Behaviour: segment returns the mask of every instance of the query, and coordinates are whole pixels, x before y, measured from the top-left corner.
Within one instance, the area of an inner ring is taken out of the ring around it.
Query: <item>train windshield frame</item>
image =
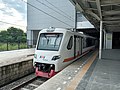
[[[38,41],[37,50],[47,50],[54,51],[58,51],[62,40],[63,34],[64,33],[41,33]]]

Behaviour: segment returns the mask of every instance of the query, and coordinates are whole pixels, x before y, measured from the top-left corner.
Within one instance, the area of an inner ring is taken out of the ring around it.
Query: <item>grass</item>
[[[18,43],[8,43],[8,50],[14,50],[27,48],[27,44],[25,43],[20,43],[18,46]],[[7,51],[7,43],[0,43],[0,51]],[[18,49],[18,47],[19,47],[19,48]]]

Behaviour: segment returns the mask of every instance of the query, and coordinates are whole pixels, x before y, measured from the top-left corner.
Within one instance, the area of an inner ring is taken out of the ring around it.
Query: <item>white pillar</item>
[[[76,30],[77,28],[77,10],[75,10],[75,28],[74,32],[78,31]]]
[[[104,49],[106,49],[106,31],[104,29]]]
[[[31,30],[31,45],[33,48],[33,30]]]
[[[101,20],[100,23],[100,37],[99,41],[100,39],[99,48],[99,59],[103,58],[102,57],[102,24],[103,24]]]
[[[33,45],[33,30],[27,30],[27,44],[29,48]]]

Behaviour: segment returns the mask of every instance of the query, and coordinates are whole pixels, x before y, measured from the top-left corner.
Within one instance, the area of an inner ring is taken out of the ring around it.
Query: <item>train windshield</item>
[[[51,33],[41,33],[39,39],[38,43],[37,50],[47,50],[58,51],[60,46],[63,34],[61,33],[53,33],[55,34]]]

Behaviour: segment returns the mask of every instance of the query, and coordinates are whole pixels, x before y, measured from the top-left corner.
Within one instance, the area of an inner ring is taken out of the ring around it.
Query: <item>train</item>
[[[38,76],[43,77],[50,78],[62,70],[71,63],[87,53],[91,50],[93,50],[95,47],[96,38],[94,38],[94,37],[82,34],[83,33],[73,32],[72,30],[63,28],[55,28],[51,27],[53,28],[47,28],[40,31],[38,37],[36,46],[35,51],[33,62],[33,65],[35,69],[35,73],[37,77]]]

